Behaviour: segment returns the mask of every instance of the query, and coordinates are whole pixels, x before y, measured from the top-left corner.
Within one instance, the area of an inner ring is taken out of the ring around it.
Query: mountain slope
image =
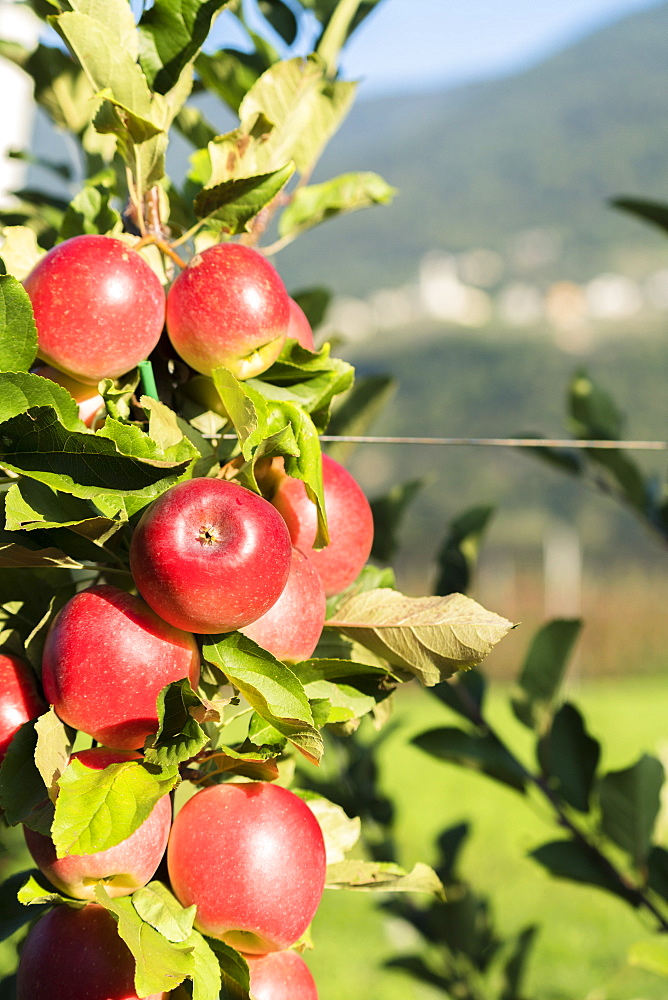
[[[281,254],[280,265],[290,283],[331,281],[338,291],[358,293],[410,279],[415,272],[416,258],[430,248],[460,250],[483,245],[503,252],[513,234],[528,228],[551,227],[564,245],[558,276],[586,278],[606,268],[622,266],[629,243],[658,249],[662,237],[607,209],[606,199],[623,192],[668,199],[668,159],[664,140],[668,130],[668,4],[663,3],[603,29],[517,76],[434,94],[359,102],[317,170],[317,180],[351,169],[376,169],[401,191],[394,204],[334,222],[303,238]]]

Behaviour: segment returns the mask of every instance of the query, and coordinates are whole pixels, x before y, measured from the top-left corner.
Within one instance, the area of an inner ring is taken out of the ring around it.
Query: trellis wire
[[[320,441],[330,443],[385,444],[396,444],[450,446],[471,446],[525,448],[549,448],[605,450],[614,450],[622,448],[626,450],[667,451],[668,441],[589,439],[504,438],[411,437],[405,436],[398,437],[343,435],[320,435]],[[224,434],[220,435],[203,435],[206,439],[219,440],[237,440],[237,434]]]

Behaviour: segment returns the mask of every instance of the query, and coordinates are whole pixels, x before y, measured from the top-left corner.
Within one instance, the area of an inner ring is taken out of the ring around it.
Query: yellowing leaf
[[[327,622],[386,660],[393,666],[416,676],[429,687],[448,677],[458,670],[476,666],[513,626],[508,620],[484,608],[472,599],[460,594],[415,598],[407,597],[396,591],[384,588],[361,593],[353,597],[337,609],[336,618]]]

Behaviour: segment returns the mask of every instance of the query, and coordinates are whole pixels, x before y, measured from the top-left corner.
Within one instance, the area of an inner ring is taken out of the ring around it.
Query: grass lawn
[[[431,759],[408,743],[412,736],[432,726],[453,724],[456,717],[427,694],[413,689],[399,696],[395,715],[402,725],[381,747],[382,786],[397,804],[397,836],[405,866],[418,860],[433,861],[435,836],[444,828],[467,819],[473,828],[462,855],[462,872],[477,892],[491,897],[498,932],[502,937],[533,922],[541,925],[525,990],[528,1000],[666,1000],[668,981],[630,967],[625,960],[629,945],[651,934],[653,925],[622,902],[597,889],[552,879],[526,854],[533,848],[560,835],[547,809],[539,800],[522,796],[480,775]],[[318,983],[320,1000],[372,997],[381,1000],[433,1000],[444,995],[380,967],[385,959],[414,946],[403,925],[389,924],[380,914],[370,893],[327,892],[314,926],[315,950],[306,956]],[[573,685],[568,693],[584,713],[589,730],[603,745],[602,767],[606,770],[628,766],[643,752],[655,754],[668,751],[665,678],[658,676],[606,679]],[[508,689],[494,684],[489,694],[489,713],[497,729],[531,761],[531,741],[515,721],[508,706]],[[663,842],[668,844],[668,828],[663,822]]]

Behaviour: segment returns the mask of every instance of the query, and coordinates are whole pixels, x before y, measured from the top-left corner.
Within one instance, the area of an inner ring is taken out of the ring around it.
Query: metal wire
[[[668,451],[668,441],[590,439],[500,438],[412,437],[362,436],[350,435],[320,435],[320,441],[332,442],[368,444],[405,444],[425,446],[470,446],[524,448],[545,448],[613,450],[617,449],[655,451]],[[221,435],[204,435],[207,439],[226,440],[237,440],[237,434],[223,434]]]

